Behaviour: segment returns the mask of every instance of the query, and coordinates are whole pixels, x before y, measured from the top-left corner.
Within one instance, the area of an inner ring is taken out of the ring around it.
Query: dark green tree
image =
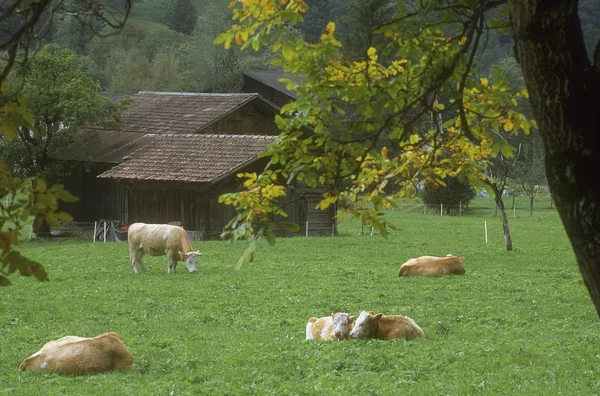
[[[175,0],[173,1],[169,0],[164,3],[165,7],[164,22],[167,26],[173,30],[187,35],[191,35],[195,31],[198,14],[194,3],[190,0]]]
[[[464,209],[471,200],[475,198],[476,194],[475,188],[466,180],[462,180],[457,177],[449,177],[444,180],[445,186],[438,184],[426,183],[420,194],[421,199],[425,204],[438,206],[443,205],[446,213],[459,212],[459,205]]]

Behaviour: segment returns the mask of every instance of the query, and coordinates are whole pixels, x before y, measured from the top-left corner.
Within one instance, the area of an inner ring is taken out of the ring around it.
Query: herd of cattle
[[[38,371],[71,375],[93,374],[113,370],[126,370],[134,367],[134,358],[115,332],[110,332],[93,338],[70,336],[47,342],[39,351],[24,360],[20,367],[22,371]],[[371,311],[362,311],[358,317],[340,312],[323,317],[311,317],[306,324],[306,340],[341,340],[350,338],[361,339],[401,339],[408,340],[424,337],[424,333],[414,320],[406,316],[377,314]],[[135,273],[147,270],[142,260],[144,253],[154,256],[167,255],[168,273],[174,273],[178,261],[184,261],[189,272],[196,271],[200,251],[193,251],[187,234],[182,227],[171,225],[135,223],[129,227],[128,236],[130,255],[130,262]],[[460,275],[464,274],[463,257],[448,255],[444,257],[426,256],[411,259],[402,264],[398,272],[398,277],[411,276],[440,277],[453,274]]]

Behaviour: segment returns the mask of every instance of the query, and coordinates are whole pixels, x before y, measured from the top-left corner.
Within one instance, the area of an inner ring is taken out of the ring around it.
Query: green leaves
[[[471,55],[478,52],[473,46],[481,32],[469,27],[484,24],[486,18],[478,1],[460,0],[449,5],[433,1],[425,2],[416,10],[401,4],[389,8],[390,22],[379,25],[362,53],[352,59],[335,37],[335,24],[329,23],[318,41],[310,44],[295,36],[288,26],[297,22],[306,5],[304,1],[246,0],[236,4],[234,19],[240,22],[221,36],[220,40],[235,39],[238,45],[269,37],[274,44],[272,51],[280,51],[278,65],[300,77],[302,82],[293,86],[298,99],[284,107],[275,121],[282,132],[278,141],[265,155],[270,158],[269,170],[244,182],[245,190],[227,198],[227,203],[235,206],[238,215],[231,235],[248,235],[251,229],[260,234],[283,209],[266,194],[288,186],[298,186],[322,190],[322,198],[316,208],[324,210],[339,203],[340,212],[358,215],[384,237],[395,228],[385,220],[385,209],[393,206],[395,200],[414,196],[418,184],[431,181],[442,185],[447,177],[460,176],[476,183],[486,180],[485,169],[496,156],[512,157],[514,149],[503,135],[529,131],[531,124],[517,109],[518,94],[512,91],[500,67],[490,76],[480,76],[473,72]]]

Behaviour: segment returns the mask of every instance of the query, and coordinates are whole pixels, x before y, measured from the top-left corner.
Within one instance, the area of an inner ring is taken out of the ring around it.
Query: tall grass
[[[129,265],[127,245],[72,240],[23,242],[23,253],[46,264],[51,280],[45,283],[13,276],[14,286],[0,289],[0,394],[40,395],[285,394],[471,394],[485,392],[508,394],[597,394],[600,383],[600,324],[577,269],[574,256],[556,213],[550,209],[510,220],[516,252],[507,253],[504,249],[501,225],[488,204],[488,216],[438,216],[392,210],[389,215],[400,230],[386,239],[362,234],[359,222],[345,218],[337,237],[279,239],[273,248],[261,241],[255,261],[238,271],[233,269],[245,243],[193,242],[203,253],[198,273],[188,274],[181,262],[177,274],[168,275],[165,257],[146,258],[150,271],[136,276]],[[18,364],[47,341],[66,335],[94,336],[109,331],[117,332],[134,355],[137,368],[131,373],[114,373],[85,377],[65,377],[18,371]],[[305,341],[306,319],[342,310],[357,315],[361,309],[410,316],[423,328],[426,338],[414,341]],[[399,265],[409,258],[425,254],[442,255],[449,253],[465,256],[466,275],[436,279],[396,277]],[[485,244],[483,222],[488,222],[489,242]]]

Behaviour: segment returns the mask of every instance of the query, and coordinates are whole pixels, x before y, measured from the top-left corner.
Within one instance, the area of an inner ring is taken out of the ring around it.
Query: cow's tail
[[[314,324],[317,320],[317,318],[315,317],[310,317],[308,321],[306,327],[306,340],[312,340],[314,339],[312,335],[312,329]]]

